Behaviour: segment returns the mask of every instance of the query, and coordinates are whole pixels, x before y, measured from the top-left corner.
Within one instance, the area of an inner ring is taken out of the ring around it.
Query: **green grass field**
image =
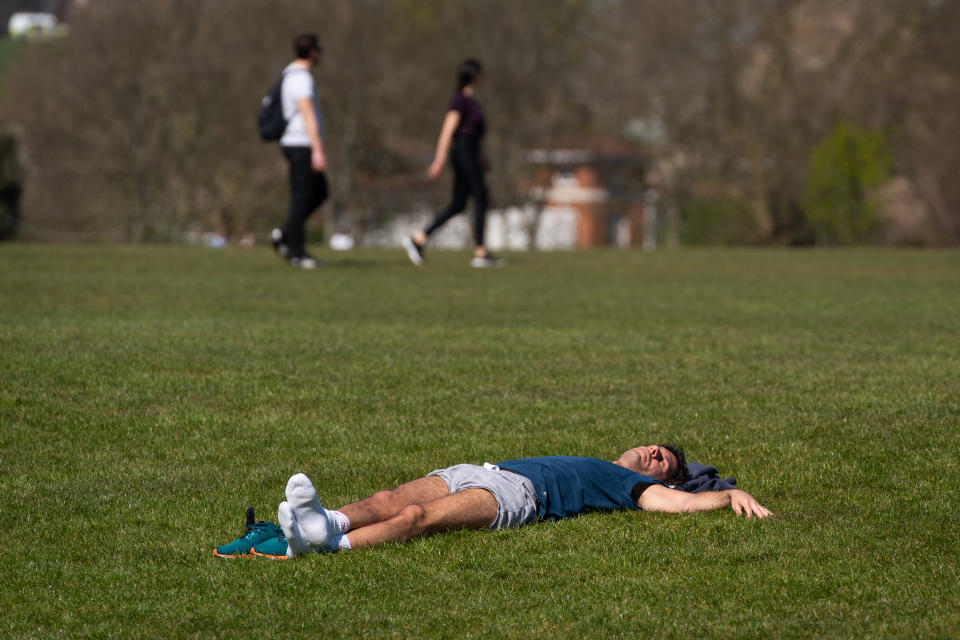
[[[925,251],[758,251],[596,252],[510,255],[507,270],[470,270],[465,253],[436,253],[417,271],[399,250],[326,254],[327,267],[311,274],[286,268],[267,250],[0,245],[0,567],[0,634],[4,637],[300,637],[443,638],[705,637],[954,637],[960,626],[960,253]],[[730,511],[681,516],[636,512],[588,516],[501,532],[458,532],[374,549],[285,561],[214,559],[211,549],[236,537],[247,505],[272,521],[288,475],[303,470],[332,507],[447,465],[554,453],[612,458],[631,445],[672,440],[686,448],[690,459],[715,465],[776,513],[766,521],[740,519]]]

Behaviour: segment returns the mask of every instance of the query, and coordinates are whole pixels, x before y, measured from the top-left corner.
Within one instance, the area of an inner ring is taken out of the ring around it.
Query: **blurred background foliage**
[[[882,132],[865,130],[841,121],[811,152],[804,201],[804,210],[815,235],[821,242],[836,244],[867,243],[874,241],[878,226],[876,198],[872,195],[892,178],[892,157]]]
[[[570,146],[571,141],[618,140],[635,144],[645,169],[635,189],[659,191],[672,241],[689,244],[866,244],[956,245],[960,240],[960,183],[953,175],[960,156],[960,3],[950,0],[707,0],[672,4],[653,0],[229,0],[91,0],[69,10],[67,37],[23,44],[0,41],[0,128],[9,136],[2,146],[19,161],[1,163],[18,186],[20,238],[54,241],[175,242],[194,230],[214,230],[234,239],[251,232],[262,235],[286,211],[285,165],[276,147],[259,142],[253,123],[260,99],[291,57],[290,40],[298,31],[316,31],[325,45],[325,58],[316,75],[325,119],[332,197],[325,211],[329,224],[361,234],[399,213],[435,205],[445,198],[446,186],[423,179],[460,58],[472,55],[485,61],[488,79],[480,94],[491,126],[487,142],[495,206],[524,205],[535,170],[526,159],[529,148]]]

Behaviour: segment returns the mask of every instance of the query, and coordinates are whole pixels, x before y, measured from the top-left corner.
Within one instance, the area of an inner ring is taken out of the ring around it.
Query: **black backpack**
[[[258,129],[263,141],[275,141],[281,139],[287,126],[287,122],[283,114],[281,91],[283,80],[287,72],[285,72],[262,99],[258,117]]]

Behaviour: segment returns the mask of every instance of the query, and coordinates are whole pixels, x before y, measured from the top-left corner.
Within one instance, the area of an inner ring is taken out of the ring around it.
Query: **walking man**
[[[271,232],[271,240],[277,253],[295,267],[314,270],[319,262],[305,251],[305,224],[307,219],[327,199],[328,187],[325,173],[327,166],[322,139],[323,123],[317,100],[316,89],[312,71],[320,62],[322,49],[315,34],[305,33],[294,38],[295,59],[284,69],[281,83],[281,95],[283,115],[287,125],[280,142],[283,153],[289,164],[290,197],[288,215],[282,227],[276,228]]]

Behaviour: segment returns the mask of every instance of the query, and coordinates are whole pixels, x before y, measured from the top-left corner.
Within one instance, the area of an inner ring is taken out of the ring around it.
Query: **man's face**
[[[310,60],[311,66],[316,67],[320,63],[322,52],[320,49],[314,48],[310,54]]]
[[[678,470],[678,460],[670,451],[659,445],[645,445],[628,450],[621,455],[617,462],[627,468],[658,480],[663,481],[672,476]]]

